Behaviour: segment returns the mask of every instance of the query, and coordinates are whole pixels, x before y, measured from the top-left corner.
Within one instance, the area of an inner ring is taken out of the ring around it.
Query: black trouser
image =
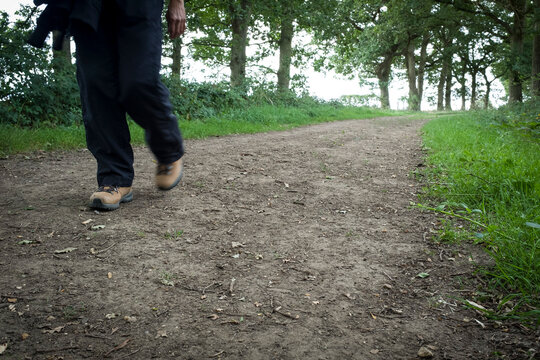
[[[126,113],[145,130],[147,144],[159,163],[169,164],[181,158],[184,152],[182,139],[176,118],[173,114],[168,91],[160,80],[162,30],[161,23],[162,0],[154,1],[157,5],[143,16],[128,16],[122,7],[112,0],[103,1],[99,26],[97,31],[82,23],[73,25],[77,56],[77,76],[80,88],[84,123],[88,148],[97,160],[97,177],[98,185],[131,186],[134,177],[133,162],[133,153],[130,143],[130,134],[126,119]]]

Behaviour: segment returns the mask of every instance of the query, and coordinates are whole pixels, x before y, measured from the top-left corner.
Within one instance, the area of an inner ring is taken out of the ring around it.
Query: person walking
[[[126,114],[144,129],[146,142],[157,161],[155,184],[159,190],[170,190],[178,184],[183,174],[183,141],[177,120],[173,113],[168,90],[160,80],[162,37],[161,15],[163,8],[163,0],[36,0],[36,5],[43,3],[49,4],[40,18],[35,33],[38,35],[67,26],[75,41],[76,50],[77,79],[79,84],[87,146],[97,161],[97,179],[98,189],[91,195],[89,206],[94,209],[111,210],[119,208],[120,204],[133,200],[132,184],[134,179],[133,156]],[[183,0],[170,0],[166,15],[169,36],[174,39],[184,33],[186,26],[186,16]],[[28,40],[32,45],[39,46],[39,42]],[[37,36],[43,46],[44,37]]]
[[[80,90],[87,144],[88,148],[97,160],[97,174],[98,190],[91,195],[89,207],[97,209],[116,210],[121,204],[133,200],[132,183],[134,178],[133,157],[126,114],[145,130],[145,139],[158,164],[156,172],[155,183],[160,190],[170,190],[178,184],[183,174],[183,142],[177,119],[173,114],[168,91],[160,79],[162,40],[161,15],[163,7],[163,0],[103,0],[100,5],[98,25],[96,29],[80,21],[72,20],[72,32],[75,38],[77,62],[77,77]],[[176,38],[185,32],[186,18],[183,0],[170,0],[167,12],[168,32],[171,38]],[[78,11],[97,11],[89,8]]]

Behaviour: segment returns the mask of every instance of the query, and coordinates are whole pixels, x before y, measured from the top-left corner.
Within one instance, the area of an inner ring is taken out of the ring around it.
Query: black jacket
[[[40,48],[42,48],[50,31],[58,31],[58,35],[53,38],[53,48],[56,50],[61,50],[64,37],[68,30],[73,20],[80,21],[89,25],[95,30],[97,29],[102,4],[102,0],[33,0],[36,6],[47,4],[47,6],[40,15],[37,21],[37,25],[27,42],[31,45]]]

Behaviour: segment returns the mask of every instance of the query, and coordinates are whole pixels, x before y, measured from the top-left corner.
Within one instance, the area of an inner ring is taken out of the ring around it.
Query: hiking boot
[[[96,192],[91,195],[90,200],[89,207],[94,209],[107,210],[114,210],[120,207],[120,203],[130,202],[134,198],[130,187],[102,186],[100,186]]]
[[[170,164],[158,164],[155,181],[158,188],[165,191],[174,188],[180,181],[182,177],[183,173],[183,161],[184,160],[180,159]]]

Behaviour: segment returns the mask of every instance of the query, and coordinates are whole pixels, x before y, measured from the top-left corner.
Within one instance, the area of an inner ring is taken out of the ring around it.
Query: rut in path
[[[110,358],[335,359],[390,359],[417,358],[419,348],[439,359],[491,359],[495,350],[511,359],[530,358],[530,349],[538,348],[537,339],[517,326],[499,326],[462,307],[455,298],[468,298],[476,289],[471,261],[485,261],[477,249],[466,246],[437,246],[429,240],[436,218],[410,207],[422,185],[413,174],[423,162],[419,130],[424,121],[400,117],[327,123],[283,132],[213,138],[187,142],[185,177],[178,188],[166,193],[153,189],[154,166],[147,148],[136,148],[134,201],[111,213],[95,213],[84,206],[94,187],[95,163],[87,151],[22,155],[1,161],[0,288],[0,344],[9,344],[5,354],[17,358]],[[430,274],[425,279],[415,276],[422,272]]]

